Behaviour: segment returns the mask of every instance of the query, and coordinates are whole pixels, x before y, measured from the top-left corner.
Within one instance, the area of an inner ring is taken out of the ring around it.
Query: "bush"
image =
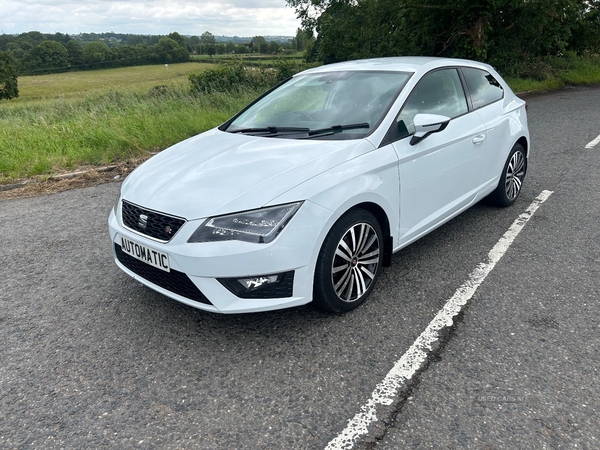
[[[262,67],[245,67],[241,60],[239,60],[232,64],[220,64],[213,68],[209,69],[197,74],[190,74],[189,78],[191,91],[195,93],[230,92],[237,92],[241,90],[245,90],[263,91],[272,87],[278,83],[307,68],[308,66],[291,61],[283,60],[277,60],[274,68]]]
[[[539,59],[531,61],[525,62],[518,65],[517,74],[518,78],[531,79],[537,81],[543,81],[554,76],[555,75],[555,71],[551,64],[543,60]]]
[[[245,68],[241,62],[236,62],[232,64],[221,64],[197,74],[190,74],[189,77],[191,91],[195,93],[232,92],[249,89],[254,90],[263,90],[275,84],[277,80],[274,71],[266,69],[253,69]]]
[[[276,65],[278,81],[282,81],[293,76],[295,74],[305,69],[305,66],[294,61],[286,60],[282,59],[277,61]]]

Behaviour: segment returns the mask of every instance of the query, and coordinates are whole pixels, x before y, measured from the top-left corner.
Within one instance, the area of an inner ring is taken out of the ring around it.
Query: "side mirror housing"
[[[415,145],[430,135],[430,134],[442,131],[446,128],[451,119],[445,116],[433,114],[418,114],[414,117],[413,121],[415,128],[415,132],[410,141],[410,145]]]

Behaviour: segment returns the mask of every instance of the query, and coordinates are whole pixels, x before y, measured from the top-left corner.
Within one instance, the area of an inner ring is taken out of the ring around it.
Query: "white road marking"
[[[525,225],[542,203],[546,201],[553,192],[545,190],[534,200],[524,213],[520,215],[490,251],[485,262],[480,263],[469,276],[465,283],[461,286],[457,290],[417,339],[395,364],[386,376],[376,387],[367,403],[362,406],[360,412],[350,419],[345,429],[336,437],[328,443],[326,450],[335,450],[352,449],[359,438],[367,434],[369,425],[378,420],[376,411],[378,406],[390,406],[396,398],[402,386],[423,366],[434,343],[439,339],[440,333],[444,328],[452,326],[454,317],[460,312],[508,249]]]
[[[585,149],[590,149],[594,147],[598,144],[600,143],[600,135],[586,145]]]

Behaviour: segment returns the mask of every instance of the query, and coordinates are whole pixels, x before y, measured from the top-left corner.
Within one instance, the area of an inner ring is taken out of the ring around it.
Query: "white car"
[[[401,57],[352,61],[305,70],[268,92],[223,125],[174,145],[145,162],[126,178],[108,222],[116,264],[127,274],[156,291],[191,306],[208,311],[224,313],[259,312],[312,303],[330,312],[347,312],[364,302],[374,287],[382,266],[389,265],[393,254],[486,197],[504,207],[516,201],[525,176],[530,145],[525,106],[490,65],[466,60],[418,57]]]

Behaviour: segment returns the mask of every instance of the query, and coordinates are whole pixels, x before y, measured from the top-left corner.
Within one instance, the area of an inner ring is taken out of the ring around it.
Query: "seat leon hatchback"
[[[115,263],[127,274],[156,291],[193,307],[219,313],[260,312],[311,303],[325,311],[346,312],[362,304],[373,290],[383,266],[389,265],[393,253],[413,242],[486,197],[499,206],[509,206],[518,198],[526,172],[530,144],[525,105],[491,66],[468,60],[418,57],[401,57],[363,60],[326,65],[299,73],[269,91],[222,125],[170,147],[144,163],[126,178],[108,221]]]

